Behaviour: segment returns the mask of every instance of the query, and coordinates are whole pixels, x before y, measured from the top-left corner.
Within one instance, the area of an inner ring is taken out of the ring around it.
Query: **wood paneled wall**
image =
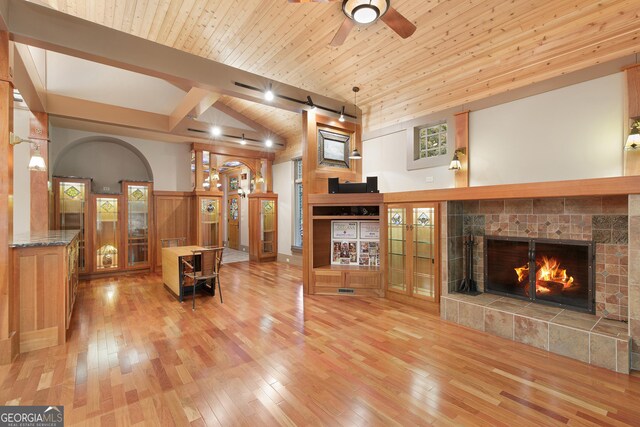
[[[154,192],[155,239],[153,252],[154,260],[153,265],[157,268],[161,267],[162,262],[161,239],[172,238],[186,237],[188,245],[194,244],[195,238],[195,234],[194,197],[193,193],[175,192]]]

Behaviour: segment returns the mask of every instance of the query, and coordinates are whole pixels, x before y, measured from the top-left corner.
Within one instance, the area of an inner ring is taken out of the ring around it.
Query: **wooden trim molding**
[[[49,229],[49,208],[48,173],[45,171],[30,171],[30,230],[32,233],[45,232]],[[48,168],[49,167],[48,152],[48,114],[40,112],[31,112],[29,123],[29,139],[35,142],[31,146],[31,156],[36,150],[36,145]]]
[[[501,199],[534,198],[573,197],[635,194],[640,194],[640,176],[603,178],[579,180],[546,182],[475,187],[430,190],[407,192],[387,193],[383,195],[385,203],[419,202],[424,201],[482,200]]]
[[[465,111],[454,115],[455,125],[455,150],[464,150],[464,154],[458,156],[461,164],[461,169],[455,172],[455,187],[458,188],[468,187],[470,171],[469,164],[470,153],[469,148],[469,111]]]

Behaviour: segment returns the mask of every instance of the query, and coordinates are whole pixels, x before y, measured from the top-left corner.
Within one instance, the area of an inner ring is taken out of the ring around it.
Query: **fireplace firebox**
[[[509,296],[586,312],[593,313],[595,307],[594,300],[593,279],[594,275],[593,266],[594,258],[593,243],[589,241],[559,240],[485,236],[484,252],[485,292]]]

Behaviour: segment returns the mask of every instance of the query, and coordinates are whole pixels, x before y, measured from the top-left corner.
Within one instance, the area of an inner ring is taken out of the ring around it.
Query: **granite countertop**
[[[65,246],[71,243],[74,238],[79,234],[80,230],[51,230],[41,233],[26,233],[15,235],[9,245],[9,247],[17,248],[28,247],[53,246]]]

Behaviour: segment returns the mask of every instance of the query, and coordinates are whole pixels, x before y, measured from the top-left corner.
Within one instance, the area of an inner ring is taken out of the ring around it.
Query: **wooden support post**
[[[627,89],[627,96],[626,115],[623,146],[626,142],[631,126],[634,120],[640,120],[640,64],[635,65],[625,69]],[[640,149],[634,150],[624,150],[624,176],[640,175]]]
[[[265,172],[264,177],[266,185],[266,192],[268,193],[272,193],[273,191],[273,160],[267,159],[262,160],[266,163]]]
[[[45,171],[30,171],[30,230],[32,233],[45,232],[49,229],[49,205],[48,182],[48,173]],[[29,123],[29,139],[34,142],[31,146],[31,155],[38,151],[45,161],[48,169],[48,114],[40,112],[32,112]]]
[[[458,156],[461,164],[461,169],[455,172],[455,188],[469,187],[469,157],[470,153],[469,148],[469,110],[455,115],[455,149],[461,152]]]
[[[202,150],[195,149],[195,191],[204,191],[204,175],[203,158],[203,154]]]
[[[0,364],[6,364],[11,362],[19,352],[19,327],[16,308],[17,294],[12,278],[12,266],[11,251],[9,246],[13,233],[13,147],[9,142],[9,135],[13,130],[13,87],[9,51],[9,33],[0,31],[0,174]]]

